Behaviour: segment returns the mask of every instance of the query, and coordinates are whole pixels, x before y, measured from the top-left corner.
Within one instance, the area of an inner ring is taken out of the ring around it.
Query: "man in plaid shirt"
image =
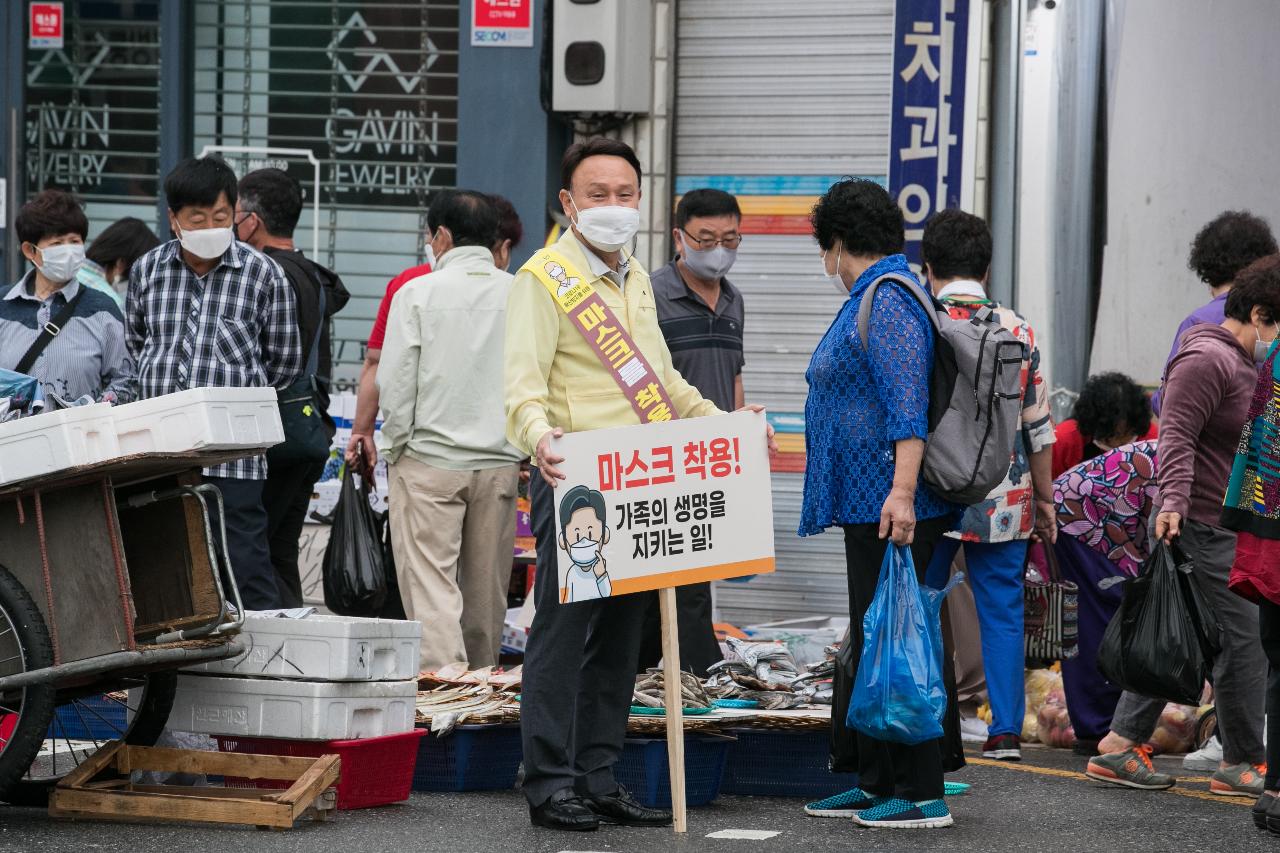
[[[199,387],[286,387],[301,373],[303,358],[293,291],[278,264],[233,238],[233,214],[238,185],[233,171],[220,159],[208,157],[184,161],[166,177],[164,186],[174,238],[143,256],[132,267],[126,306],[126,346],[136,365],[140,400]],[[260,455],[205,470],[205,479],[219,488],[224,502],[228,554],[246,609],[270,609],[282,604],[268,550],[266,514],[262,497],[268,462]]]

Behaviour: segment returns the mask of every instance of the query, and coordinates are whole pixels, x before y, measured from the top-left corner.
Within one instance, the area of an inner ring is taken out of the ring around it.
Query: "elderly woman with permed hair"
[[[862,622],[876,592],[881,566],[888,544],[909,546],[921,582],[937,541],[955,525],[958,509],[932,492],[919,477],[928,425],[929,384],[934,358],[934,330],[924,308],[904,287],[890,281],[875,291],[866,347],[856,330],[860,302],[869,285],[887,272],[918,283],[904,255],[904,221],[899,207],[881,185],[866,180],[846,179],[832,186],[820,199],[810,216],[826,279],[845,297],[830,327],[813,354],[806,376],[809,386],[805,415],[807,459],[800,536],[812,535],[838,525],[844,532],[854,670],[863,645]],[[806,806],[807,814],[825,817],[851,817],[862,826],[909,828],[950,826],[954,822],[944,802],[943,738],[910,745],[881,741],[857,732],[859,787]]]

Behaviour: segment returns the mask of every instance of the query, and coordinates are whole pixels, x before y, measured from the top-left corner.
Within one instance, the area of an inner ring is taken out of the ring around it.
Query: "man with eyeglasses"
[[[744,362],[743,332],[744,308],[742,293],[725,278],[734,262],[741,240],[741,212],[735,196],[721,190],[706,188],[684,193],[677,206],[672,234],[678,256],[651,275],[660,327],[672,356],[673,365],[685,379],[723,411],[735,411],[743,407],[744,397],[741,372]],[[708,667],[723,657],[713,629],[711,588],[709,582],[677,588],[677,606],[682,668],[704,678]],[[652,593],[645,620],[639,664],[641,670],[657,665],[661,657],[660,622],[657,595]]]

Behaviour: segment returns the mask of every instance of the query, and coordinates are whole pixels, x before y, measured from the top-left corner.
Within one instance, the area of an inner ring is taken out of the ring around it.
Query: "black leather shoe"
[[[625,826],[647,827],[672,825],[672,813],[667,810],[646,807],[636,801],[626,788],[620,785],[612,795],[583,796],[582,803],[597,816],[600,822]]]
[[[1253,821],[1256,827],[1263,830],[1268,829],[1267,820],[1268,811],[1271,805],[1276,803],[1276,797],[1264,792],[1255,803],[1251,810]]]
[[[566,831],[594,831],[598,829],[600,821],[594,812],[570,789],[566,788],[556,792],[550,799],[538,806],[530,806],[531,823],[535,826]]]
[[[1265,816],[1266,827],[1271,833],[1280,835],[1280,797],[1271,798]]]

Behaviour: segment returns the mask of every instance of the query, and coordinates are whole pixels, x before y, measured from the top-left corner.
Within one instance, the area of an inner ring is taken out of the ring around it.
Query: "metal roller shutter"
[[[352,388],[374,316],[388,280],[423,259],[426,208],[432,191],[454,186],[456,173],[459,5],[455,2],[294,0],[197,0],[195,7],[195,150],[211,145],[307,149],[320,161],[319,261],[339,272],[354,297],[335,322],[335,372],[339,387]],[[285,166],[301,181],[309,196],[296,235],[299,246],[310,253],[312,167],[302,158],[227,154],[238,174],[268,164]]]
[[[119,217],[134,216],[153,224],[158,186],[159,0],[132,2],[66,2],[64,48],[29,50],[27,56],[26,169],[28,196],[48,187],[70,190],[84,201],[92,238]]]
[[[716,601],[723,617],[740,625],[815,615],[847,615],[843,540],[838,531],[803,539],[796,536],[802,494],[804,375],[811,353],[842,302],[823,278],[806,217],[816,197],[843,174],[884,180],[889,146],[893,12],[891,0],[810,0],[804,3],[782,3],[775,0],[680,0],[678,20],[676,158],[677,194],[708,185],[736,193],[744,209],[744,239],[732,277],[746,297],[746,399],[766,405],[780,432],[781,455],[773,476],[777,573],[744,583],[720,583]]]

